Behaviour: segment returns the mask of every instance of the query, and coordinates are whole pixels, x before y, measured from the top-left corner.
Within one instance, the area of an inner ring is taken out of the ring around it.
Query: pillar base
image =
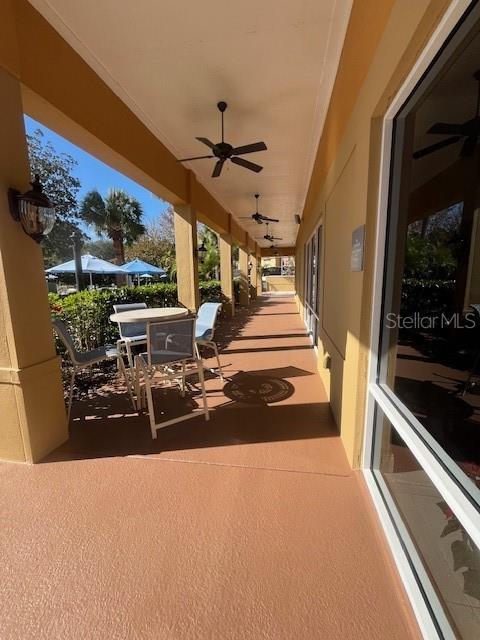
[[[59,356],[50,360],[20,370],[4,368],[0,368],[0,405],[2,409],[2,421],[0,443],[0,458],[8,461],[25,462],[38,462],[68,439],[68,431],[63,394],[58,392],[62,388]]]

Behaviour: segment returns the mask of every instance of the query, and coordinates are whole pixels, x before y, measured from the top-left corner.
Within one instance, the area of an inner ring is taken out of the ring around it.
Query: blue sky
[[[28,116],[25,116],[25,125],[27,133],[32,133],[37,129],[41,129],[44,134],[45,141],[50,141],[57,153],[69,153],[78,163],[73,172],[82,185],[78,195],[79,202],[88,191],[96,189],[104,196],[110,188],[122,188],[130,195],[138,200],[142,205],[144,213],[144,222],[152,221],[160,215],[169,205],[161,200],[140,185],[92,156],[46,127]],[[92,239],[96,238],[95,232],[90,228],[84,229]]]

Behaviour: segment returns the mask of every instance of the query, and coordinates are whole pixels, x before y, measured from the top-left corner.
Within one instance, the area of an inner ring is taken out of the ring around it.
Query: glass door
[[[319,334],[320,304],[321,260],[321,248],[322,226],[320,225],[315,231],[305,247],[305,304],[304,319],[310,338],[316,347]]]

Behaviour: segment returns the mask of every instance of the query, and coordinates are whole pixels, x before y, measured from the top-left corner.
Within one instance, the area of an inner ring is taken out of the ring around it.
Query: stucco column
[[[234,315],[235,309],[233,277],[232,260],[232,240],[230,234],[219,234],[220,271],[221,292],[224,298],[224,308],[230,317]]]
[[[29,187],[30,173],[28,163],[19,81],[0,67],[0,141],[0,249],[0,459],[33,462],[38,461],[68,438],[60,365],[54,345],[41,247],[23,232],[21,225],[13,220],[9,211],[7,193],[10,186],[25,192]]]
[[[257,295],[260,295],[262,292],[262,260],[260,252],[258,252],[256,257],[257,259]]]
[[[190,205],[176,205],[174,215],[175,246],[176,258],[178,298],[179,302],[187,308],[195,311],[199,308],[200,300],[198,270],[197,243],[197,220],[196,213]]]
[[[242,247],[239,247],[239,261],[240,283],[240,305],[244,306],[248,306],[250,302],[249,284],[248,269],[248,265],[249,257],[248,250]]]
[[[250,255],[250,262],[251,266],[250,275],[250,293],[253,298],[256,298],[258,290],[258,266],[257,255],[254,253]]]

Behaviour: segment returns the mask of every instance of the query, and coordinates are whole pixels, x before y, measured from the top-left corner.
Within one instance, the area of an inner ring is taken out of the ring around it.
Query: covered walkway
[[[105,388],[99,396],[75,403],[71,440],[38,466],[2,464],[0,485],[2,586],[0,593],[3,639],[32,638],[252,639],[405,640],[419,636],[360,475],[349,467],[316,370],[314,354],[292,297],[261,297],[247,310],[240,310],[232,323],[225,324],[220,340],[227,382],[224,388],[213,375],[207,383],[213,418],[206,424],[200,417],[160,432],[157,442],[151,441],[146,417],[131,414],[126,397],[115,389]]]

